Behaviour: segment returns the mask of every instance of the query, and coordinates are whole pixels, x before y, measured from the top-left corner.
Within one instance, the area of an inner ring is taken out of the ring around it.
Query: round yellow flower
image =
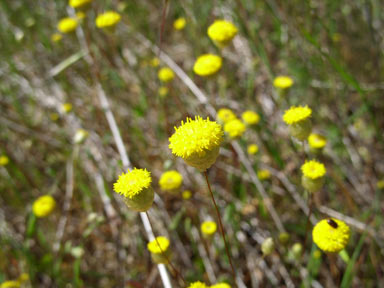
[[[320,149],[324,147],[326,145],[327,141],[325,137],[321,135],[313,133],[309,135],[308,140],[309,146],[314,149]]]
[[[159,88],[158,91],[159,96],[163,98],[164,97],[168,95],[169,91],[169,89],[167,87],[163,86]]]
[[[317,160],[309,160],[311,161],[306,161],[301,167],[302,172],[304,176],[309,178],[312,179],[316,179],[322,177],[326,174],[326,169],[324,165],[324,164],[321,163],[316,161]]]
[[[0,157],[0,166],[6,166],[9,162],[9,158],[7,156],[3,155],[1,156]]]
[[[183,30],[185,28],[186,24],[186,19],[182,17],[181,17],[177,19],[173,22],[173,26],[175,30]]]
[[[222,65],[222,58],[216,55],[210,54],[205,54],[198,57],[194,65],[193,70],[196,74],[200,76],[205,77],[211,76],[215,74],[221,69]]]
[[[61,109],[63,112],[64,113],[69,113],[72,109],[72,104],[70,103],[64,103],[63,105],[62,103]]]
[[[131,199],[136,195],[143,191],[145,189],[149,188],[152,181],[150,174],[146,169],[139,169],[135,168],[132,170],[130,170],[126,173],[122,173],[119,177],[116,183],[114,183],[114,191],[119,194],[123,195],[123,196]]]
[[[76,9],[77,8],[84,8],[82,7],[86,6],[92,2],[92,0],[70,0],[69,2],[69,6],[70,6]]]
[[[247,151],[249,155],[255,155],[258,151],[259,150],[258,145],[254,144],[250,144],[249,146],[248,144]]]
[[[19,281],[13,280],[9,280],[7,281],[6,281],[0,284],[0,288],[19,288],[21,287],[21,283]]]
[[[377,189],[380,189],[378,190],[384,189],[384,180],[381,180],[377,181],[376,185]],[[0,158],[0,166],[1,164],[1,156]]]
[[[86,14],[84,12],[80,11],[76,13],[76,16],[77,20],[83,20],[86,16]]]
[[[258,171],[257,170],[257,175],[260,180],[266,180],[271,178],[271,174],[269,170],[263,169]]]
[[[199,281],[195,282],[194,282],[189,285],[188,288],[208,288],[208,286],[206,286],[206,284]]]
[[[314,243],[322,250],[325,252],[333,253],[337,253],[345,248],[349,240],[350,234],[350,228],[343,221],[333,218],[328,219],[324,219],[317,223],[313,229],[312,235]]]
[[[155,57],[150,60],[150,65],[155,68],[159,66],[160,65],[160,61],[159,58]]]
[[[228,134],[231,139],[233,139],[241,137],[244,132],[245,132],[246,128],[245,124],[238,119],[235,119],[225,123],[224,127],[224,131]]]
[[[69,33],[75,31],[78,25],[78,22],[75,20],[77,19],[69,18],[64,18],[60,20],[57,26],[57,29],[62,33]]]
[[[164,67],[159,70],[158,75],[159,80],[161,80],[163,82],[168,82],[174,79],[174,72],[169,68],[168,67]]]
[[[208,236],[213,235],[217,230],[217,224],[215,222],[211,221],[204,221],[201,225],[201,231],[203,235],[207,235]]]
[[[192,192],[190,190],[186,190],[182,192],[182,198],[185,200],[187,200],[191,198],[192,196]]]
[[[273,82],[274,87],[282,89],[286,89],[292,86],[294,82],[293,79],[287,76],[279,76],[275,78]]]
[[[242,118],[245,124],[246,123],[248,125],[253,125],[257,124],[260,120],[260,116],[255,112],[248,110],[243,113],[242,114]]]
[[[230,22],[223,20],[217,20],[212,24],[210,25],[207,31],[208,36],[212,39],[217,46],[222,47],[226,46],[230,41],[234,38],[238,31],[236,27]]]
[[[312,112],[312,110],[307,106],[293,106],[288,110],[286,110],[283,116],[283,119],[285,123],[289,125],[296,124],[302,121],[307,119],[311,116]]]
[[[56,43],[62,40],[62,34],[58,33],[55,33],[51,35],[51,41],[55,43]]]
[[[232,110],[226,108],[222,108],[218,110],[217,115],[217,119],[222,123],[226,123],[232,120],[236,119],[236,115],[234,114]]]
[[[170,243],[170,242],[166,237],[162,236],[158,236],[158,237],[147,244],[147,247],[150,252],[156,254],[161,254],[167,251],[169,247]]]
[[[228,284],[223,282],[222,283],[218,283],[211,286],[209,287],[212,288],[230,288],[232,287]]]
[[[32,207],[33,212],[35,215],[35,216],[40,218],[48,216],[54,209],[56,205],[56,203],[53,197],[49,195],[44,195],[35,200]]]
[[[159,184],[161,189],[166,191],[169,190],[175,190],[181,187],[183,180],[183,179],[182,175],[178,172],[174,170],[170,170],[172,171],[168,171],[162,174],[160,180],[159,179]]]
[[[220,145],[223,139],[223,131],[221,125],[214,121],[210,121],[208,117],[206,120],[197,115],[194,120],[187,118],[187,121],[182,123],[180,127],[175,127],[175,132],[169,139],[169,147],[175,155],[184,159],[187,164],[200,170],[200,171],[204,171],[214,164],[219,153]]]
[[[97,16],[96,21],[96,26],[99,28],[111,28],[115,26],[121,19],[121,15],[116,12],[112,11],[108,11],[104,13]]]

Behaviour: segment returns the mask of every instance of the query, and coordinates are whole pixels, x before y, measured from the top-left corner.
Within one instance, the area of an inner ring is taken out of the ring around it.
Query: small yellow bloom
[[[74,138],[73,139],[74,143],[79,144],[83,143],[88,136],[89,136],[89,132],[83,129],[78,129],[75,134]]]
[[[223,282],[222,283],[218,283],[211,286],[209,287],[212,288],[230,288],[232,287],[228,284]]]
[[[206,284],[199,281],[195,282],[194,282],[189,285],[188,288],[208,288],[208,286]]]
[[[275,249],[275,245],[273,239],[271,237],[267,237],[263,242],[261,246],[261,250],[264,256],[270,255],[274,250]]]
[[[217,20],[212,24],[210,25],[207,31],[208,36],[212,39],[217,46],[222,47],[228,45],[230,41],[234,38],[238,31],[236,27],[230,22],[223,20]]]
[[[150,65],[155,68],[159,66],[160,65],[160,61],[159,58],[155,57],[150,60]]]
[[[318,259],[320,258],[322,253],[321,252],[320,250],[317,250],[313,252],[313,258]]]
[[[226,123],[232,120],[236,119],[236,115],[234,114],[232,110],[225,108],[220,108],[217,113],[217,117],[218,121],[222,123]]]
[[[267,180],[271,178],[271,174],[269,170],[263,169],[258,171],[257,170],[257,175],[260,180]]]
[[[65,18],[60,20],[57,26],[57,29],[62,33],[69,33],[75,31],[78,25],[78,21],[77,23],[76,19],[70,18]]]
[[[384,189],[384,180],[381,180],[377,181],[376,185],[377,189]],[[1,157],[0,159],[0,166],[1,164]]]
[[[162,68],[161,68],[158,73],[158,77],[160,81],[165,82],[165,83],[170,81],[174,79],[174,73],[170,68],[166,67]]]
[[[29,274],[25,273],[23,273],[19,276],[18,281],[22,283],[23,283],[29,280]]]
[[[62,40],[62,34],[58,33],[55,33],[51,35],[51,41],[55,43],[56,43]]]
[[[0,284],[0,288],[18,288],[22,285],[21,284],[19,281],[13,280],[8,280],[10,281],[6,281]]]
[[[164,97],[168,95],[169,91],[169,89],[167,87],[163,86],[159,88],[158,91],[159,96],[163,98]]]
[[[221,69],[222,65],[222,58],[216,55],[210,54],[205,54],[198,57],[194,65],[193,70],[196,74],[200,76],[205,77],[211,76],[215,74]]]
[[[254,144],[250,144],[249,146],[248,144],[247,151],[249,155],[255,155],[258,151],[259,150],[258,145]]]
[[[185,200],[187,200],[191,198],[192,196],[192,192],[190,190],[186,190],[182,192],[182,198]]]
[[[275,78],[273,82],[274,87],[282,89],[286,89],[292,86],[294,83],[293,79],[287,76],[279,76]]]
[[[289,125],[296,124],[302,121],[307,119],[311,116],[312,112],[312,110],[307,106],[293,106],[288,110],[286,110],[283,116],[283,119],[285,123]]]
[[[182,175],[178,172],[174,170],[170,170],[172,171],[168,171],[162,174],[159,181],[160,188],[165,191],[170,191],[175,190],[181,187],[183,180],[183,179]]]
[[[335,253],[339,252],[345,248],[349,240],[350,234],[350,228],[343,221],[333,218],[324,219],[317,223],[313,229],[312,235],[314,243],[324,252]]]
[[[201,225],[201,231],[203,235],[210,236],[214,234],[217,230],[217,224],[215,222],[211,221],[204,221]]]
[[[325,137],[321,135],[313,133],[311,133],[308,138],[308,142],[311,148],[316,149],[320,149],[324,147],[326,145],[327,141]]]
[[[177,19],[173,22],[173,26],[175,30],[183,30],[185,28],[186,24],[186,19],[182,17],[181,17]]]
[[[63,105],[62,103],[61,109],[63,112],[64,113],[69,113],[72,109],[72,104],[70,103],[64,103]]]
[[[239,119],[235,119],[225,123],[224,127],[224,131],[228,134],[231,139],[233,139],[241,137],[244,132],[245,132],[246,128],[245,124],[241,121]]]
[[[84,12],[80,11],[76,13],[76,18],[79,20],[81,20],[85,18],[86,16],[86,14]]]
[[[324,164],[321,163],[316,161],[317,160],[309,160],[311,161],[306,161],[301,167],[302,172],[304,176],[309,178],[312,179],[316,179],[322,177],[326,174],[326,169],[324,165]]]
[[[110,28],[115,27],[118,22],[120,22],[121,18],[120,14],[116,13],[118,12],[110,11],[108,11],[104,13],[97,16],[96,21],[96,26],[99,28]]]
[[[54,209],[56,205],[56,203],[53,197],[49,195],[44,195],[35,200],[32,207],[33,212],[35,215],[35,216],[40,218],[48,216]]]
[[[76,9],[77,8],[84,8],[82,7],[86,6],[92,2],[94,0],[70,0],[69,2],[69,6],[70,6]]]
[[[166,237],[162,236],[158,236],[158,237],[147,244],[147,247],[150,252],[156,254],[161,254],[167,251],[169,247],[170,243],[170,242]]]
[[[260,120],[260,115],[255,112],[248,110],[243,113],[242,114],[242,118],[245,124],[246,123],[248,125],[253,125],[257,124]]]
[[[6,155],[2,155],[1,157],[0,155],[0,166],[5,166],[9,163],[9,159]]]

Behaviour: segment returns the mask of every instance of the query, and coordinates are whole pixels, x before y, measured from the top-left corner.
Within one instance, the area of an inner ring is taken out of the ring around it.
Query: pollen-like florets
[[[343,221],[333,218],[327,219],[322,220],[316,224],[313,230],[312,234],[314,243],[322,250],[326,252],[335,253],[339,252],[345,248],[348,243],[350,235],[350,228]]]
[[[158,75],[159,80],[161,80],[163,82],[168,82],[174,79],[174,72],[169,68],[168,67],[164,67],[159,70]]]
[[[56,204],[55,200],[54,199],[51,195],[44,195],[35,200],[32,207],[33,212],[35,216],[40,218],[48,216],[53,210],[55,208]]]
[[[311,148],[316,149],[320,149],[324,147],[326,145],[327,141],[325,137],[321,135],[312,133],[313,134],[310,134],[308,138],[308,142]]]
[[[242,118],[245,124],[246,123],[248,125],[253,125],[257,124],[260,120],[260,118],[259,114],[253,111],[249,110],[246,111],[242,113]]]
[[[180,188],[182,184],[183,180],[183,179],[182,175],[178,172],[174,170],[170,170],[172,171],[168,171],[162,174],[159,181],[160,188],[163,190],[174,190]]]
[[[316,161],[317,160],[309,160],[311,161],[306,161],[301,167],[302,172],[304,176],[309,178],[311,179],[315,179],[323,177],[326,173],[326,169],[324,165],[324,164],[321,163]]]
[[[108,11],[104,13],[97,16],[96,21],[96,26],[99,28],[104,28],[113,27],[121,20],[121,16],[119,13],[112,11]]]
[[[182,17],[179,18],[178,18],[173,22],[173,26],[175,30],[183,30],[185,28],[186,24],[186,19]]]
[[[246,127],[244,123],[238,119],[235,119],[225,123],[224,127],[224,131],[228,134],[231,139],[234,139],[242,136],[246,129]]]
[[[283,119],[285,123],[289,125],[296,124],[302,121],[307,119],[311,116],[312,112],[312,110],[307,106],[297,106],[299,107],[292,106],[290,109],[286,110],[283,116]]]
[[[150,252],[156,254],[160,254],[164,253],[168,250],[170,243],[170,242],[167,237],[162,236],[158,236],[158,237],[147,244],[147,247]]]
[[[294,82],[293,79],[287,76],[279,76],[274,79],[273,84],[276,88],[285,89],[286,89],[292,86]]]
[[[64,18],[60,20],[57,26],[57,29],[62,33],[68,33],[72,32],[77,29],[78,23],[75,19],[71,18]]]
[[[218,72],[222,66],[222,58],[216,55],[210,54],[205,54],[198,57],[194,65],[193,69],[196,74],[200,76],[205,77],[211,76]]]
[[[147,188],[149,188],[152,180],[149,172],[145,169],[139,169],[135,168],[132,170],[130,170],[126,173],[122,173],[119,177],[116,183],[114,183],[114,191],[128,198],[132,199],[136,195],[137,195],[142,191]]]
[[[216,232],[217,228],[217,224],[215,222],[211,221],[204,221],[201,225],[201,231],[203,235],[212,235]]]
[[[212,24],[210,25],[207,31],[208,36],[220,47],[226,46],[230,41],[234,38],[238,31],[236,27],[230,22],[223,20],[217,20]]]
[[[236,119],[236,116],[233,111],[227,108],[222,108],[218,110],[217,115],[217,120],[221,122],[222,123],[226,123],[234,119]]]

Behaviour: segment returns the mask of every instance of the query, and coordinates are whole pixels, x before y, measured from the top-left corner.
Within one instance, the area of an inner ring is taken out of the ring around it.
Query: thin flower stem
[[[207,171],[204,171],[204,173],[208,187],[212,200],[213,203],[216,210],[217,216],[219,223],[220,230],[225,246],[227,257],[228,257],[232,272],[234,281],[235,284],[236,282],[236,275],[230,254],[229,246],[228,245],[226,241],[224,228],[222,222],[219,210],[213,195],[208,178]]]
[[[307,205],[309,208],[308,216],[307,217],[305,233],[305,238],[303,246],[304,250],[305,249],[308,237],[309,228],[310,222],[310,218],[312,213],[313,207],[313,202],[314,202],[312,198],[312,193],[310,193],[308,199],[308,201]]]

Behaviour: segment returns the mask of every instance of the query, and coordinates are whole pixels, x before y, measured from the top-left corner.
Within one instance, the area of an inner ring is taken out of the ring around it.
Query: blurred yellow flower
[[[50,115],[50,119],[53,121],[57,121],[59,118],[59,114],[57,113],[51,113]]]
[[[60,20],[57,26],[57,29],[62,33],[69,33],[75,31],[78,25],[78,22],[75,20],[77,19],[69,18],[64,18]]]
[[[234,38],[238,31],[236,27],[230,22],[223,20],[217,20],[212,24],[210,25],[207,31],[207,33],[209,37],[217,46],[222,47],[228,45],[230,41]]]
[[[326,170],[325,165],[315,160],[309,160],[311,161],[306,161],[301,167],[302,172],[304,176],[309,178],[312,179],[316,179],[322,177],[326,174]]]
[[[264,169],[260,169],[262,170],[257,171],[257,175],[260,180],[267,180],[271,178],[271,174],[269,170]]]
[[[191,198],[192,196],[192,192],[190,190],[186,190],[182,192],[182,198],[185,200],[187,200]]]
[[[231,120],[236,119],[236,115],[234,114],[232,110],[226,108],[222,108],[218,110],[217,115],[217,120],[221,123],[226,123]]]
[[[174,79],[174,73],[170,68],[166,67],[162,68],[161,68],[158,73],[158,77],[160,81],[165,82],[165,83],[170,81]]]
[[[51,41],[55,43],[56,43],[62,40],[62,34],[58,33],[55,33],[51,35]]]
[[[70,0],[69,2],[69,6],[70,6],[76,9],[77,8],[84,8],[82,7],[86,6],[92,2],[94,0]]]
[[[6,281],[0,284],[0,288],[18,288],[22,285],[21,284],[19,281],[13,280],[9,280],[7,281]]]
[[[163,98],[164,97],[168,95],[169,91],[169,89],[167,87],[163,86],[159,88],[158,91],[159,96]]]
[[[35,216],[40,218],[48,216],[54,209],[56,205],[56,203],[53,197],[49,195],[44,195],[35,200],[32,207],[33,212]]]
[[[350,235],[350,228],[343,221],[333,218],[324,219],[317,223],[313,229],[312,235],[314,243],[324,252],[335,253],[339,252],[345,248],[348,243]]]
[[[80,11],[76,13],[76,18],[79,20],[81,20],[85,18],[86,16],[86,14],[84,12]]]
[[[254,144],[250,144],[249,146],[248,144],[247,151],[249,155],[255,155],[258,151],[259,150],[258,145]]]
[[[61,109],[63,113],[69,113],[72,109],[72,104],[70,103],[64,103],[63,105],[62,103]]]
[[[193,70],[197,75],[204,77],[212,76],[218,72],[222,66],[222,58],[216,55],[210,54],[205,54],[198,57],[194,65]]]
[[[160,61],[159,58],[155,57],[150,60],[150,65],[155,68],[159,66],[160,65]]]
[[[379,180],[378,182],[377,180],[376,187],[381,190],[382,189],[384,189],[384,180]],[[1,159],[0,161],[0,166],[1,164]]]
[[[75,134],[73,139],[74,143],[79,144],[83,143],[88,136],[89,136],[89,132],[83,129],[78,129]]]
[[[212,288],[230,288],[232,287],[228,284],[223,282],[222,283],[218,283],[211,286],[209,287]]]
[[[162,174],[159,181],[160,188],[165,191],[174,190],[175,190],[181,187],[183,180],[183,179],[182,175],[178,172],[174,170],[170,170],[172,171],[168,171]]]
[[[325,137],[321,135],[313,133],[311,133],[308,138],[308,142],[310,147],[314,149],[320,149],[324,147],[326,145],[327,141]]]
[[[0,166],[5,166],[9,163],[9,159],[6,155],[2,155],[1,157],[0,155]]]
[[[260,116],[256,112],[248,110],[243,113],[242,114],[242,118],[245,124],[246,123],[248,125],[253,125],[257,124],[260,120]]]
[[[293,106],[288,110],[286,110],[283,116],[283,119],[285,123],[289,125],[296,124],[302,121],[307,119],[311,116],[312,112],[312,110],[307,106]]]
[[[246,128],[245,124],[241,121],[239,119],[235,119],[225,123],[224,127],[224,131],[228,134],[231,139],[233,139],[241,137],[244,132],[245,132]]]
[[[97,16],[96,21],[96,26],[99,28],[111,28],[115,27],[118,22],[120,22],[121,18],[120,14],[116,13],[118,12],[111,11],[107,11],[107,12],[101,14]]]
[[[215,222],[211,221],[204,221],[201,225],[201,231],[203,235],[210,236],[214,234],[217,230],[217,224]]]
[[[194,282],[189,285],[188,288],[208,288],[208,286],[206,286],[206,284],[199,281],[195,282]]]
[[[287,76],[279,76],[275,78],[273,82],[274,87],[282,89],[286,89],[292,86],[294,82],[293,79]]]
[[[173,22],[173,26],[175,30],[183,30],[185,28],[186,24],[186,19],[182,17],[181,17],[177,19]]]
[[[170,243],[170,242],[167,237],[162,236],[158,236],[158,237],[147,244],[147,247],[150,252],[156,254],[161,254],[167,251],[169,247]]]
[[[274,240],[270,237],[268,237],[262,242],[261,246],[261,250],[264,256],[270,255],[274,250],[275,248]]]

